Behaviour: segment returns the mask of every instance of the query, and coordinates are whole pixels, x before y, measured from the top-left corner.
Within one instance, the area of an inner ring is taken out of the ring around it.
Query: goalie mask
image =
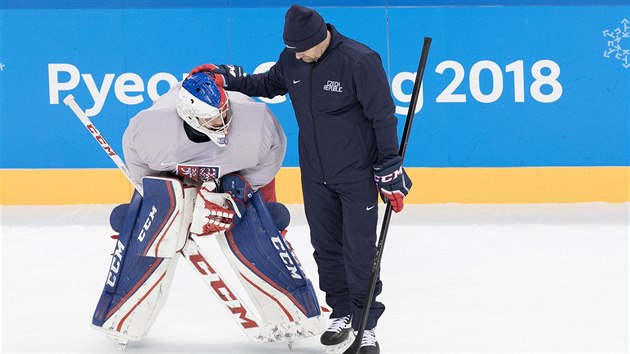
[[[216,85],[212,77],[209,73],[201,72],[193,75],[184,80],[182,84],[176,106],[178,114],[188,125],[197,131],[207,136],[216,144],[221,147],[227,146],[227,136],[228,130],[231,120],[231,115],[228,97],[224,89]]]

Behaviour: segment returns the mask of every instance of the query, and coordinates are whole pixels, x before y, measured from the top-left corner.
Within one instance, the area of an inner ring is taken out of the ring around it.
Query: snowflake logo
[[[621,45],[623,39],[623,43],[627,43],[626,38],[630,38],[630,28],[628,19],[624,18],[621,22],[621,26],[616,28],[613,30],[607,29],[603,31],[603,36],[606,37],[608,48],[604,52],[603,56],[606,58],[613,58],[620,61],[626,69],[630,68],[629,55],[630,57],[630,49],[624,49]]]

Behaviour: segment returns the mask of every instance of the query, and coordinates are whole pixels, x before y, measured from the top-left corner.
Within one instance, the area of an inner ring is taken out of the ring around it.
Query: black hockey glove
[[[412,183],[402,166],[402,160],[400,156],[399,156],[387,161],[381,165],[373,165],[374,174],[374,178],[376,182],[383,200],[385,202],[389,201],[394,212],[399,212],[403,209],[404,205],[403,199],[408,193],[412,185]]]
[[[213,74],[214,80],[217,85],[232,90],[237,90],[240,85],[242,79],[245,75],[241,66],[226,64],[217,65],[211,64],[204,64],[196,67],[191,70],[188,76],[192,75],[199,72],[209,72]]]
[[[245,75],[243,72],[243,68],[240,66],[228,64],[220,64],[217,69],[213,70],[213,73],[223,76],[224,82],[224,87],[231,90],[236,90],[240,87],[242,79]]]

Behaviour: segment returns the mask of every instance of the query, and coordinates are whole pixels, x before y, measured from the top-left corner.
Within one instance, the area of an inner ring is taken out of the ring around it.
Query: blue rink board
[[[297,1],[291,0],[269,0],[265,1],[255,0],[217,0],[209,1],[187,0],[56,0],[0,0],[0,8],[20,8],[24,9],[33,8],[159,8],[163,7],[174,8],[262,7],[287,7]],[[308,0],[297,2],[301,5],[312,7],[360,7],[375,6],[386,7],[409,6],[518,6],[591,6],[629,5],[630,1],[626,0],[555,0],[551,1],[543,0],[422,0]]]
[[[628,62],[630,5],[623,1],[597,3],[619,6],[570,6],[573,2],[554,1],[558,6],[516,6],[516,2],[502,1],[499,7],[467,7],[454,0],[449,7],[436,7],[437,2],[388,1],[389,8],[377,5],[356,8],[352,0],[333,7],[322,1],[317,9],[344,34],[367,44],[380,54],[389,77],[395,103],[401,111],[409,105],[404,98],[411,92],[410,72],[415,71],[424,35],[434,38],[426,70],[421,112],[415,118],[405,165],[423,167],[618,166],[630,166],[630,93],[630,66]],[[102,1],[80,2],[85,9],[92,3],[94,11],[72,8],[73,1],[58,1],[60,8],[46,8],[47,1],[2,2],[0,13],[0,168],[97,168],[114,167],[68,108],[60,102],[71,92],[82,107],[96,114],[92,120],[115,150],[122,155],[120,139],[129,119],[170,87],[169,81],[180,79],[193,66],[207,62],[240,64],[250,73],[263,63],[275,61],[283,45],[281,38],[285,5],[279,1],[260,9],[246,6],[250,2],[227,1],[213,8],[173,6],[173,2],[157,2],[164,7],[146,8],[147,2],[119,1],[107,9]],[[284,166],[297,166],[297,127],[289,101],[269,104],[285,128],[289,144]],[[100,106],[90,93],[88,83],[101,90],[104,82],[111,84]],[[137,78],[143,86],[133,90],[125,79]],[[69,89],[62,86],[75,76],[79,82]],[[496,93],[500,85],[502,93],[490,102],[481,102]],[[540,101],[559,93],[559,86],[563,92],[551,102]],[[401,134],[405,114],[397,114]]]

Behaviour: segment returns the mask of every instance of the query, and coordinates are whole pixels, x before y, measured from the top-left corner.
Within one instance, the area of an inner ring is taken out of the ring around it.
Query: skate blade
[[[342,343],[334,345],[326,346],[326,350],[325,353],[328,354],[342,354],[353,344],[355,337],[355,336],[352,330],[347,337]]]

